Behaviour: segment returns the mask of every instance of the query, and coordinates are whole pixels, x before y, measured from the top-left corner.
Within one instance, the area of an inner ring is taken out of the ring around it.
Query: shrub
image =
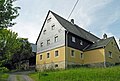
[[[5,67],[0,67],[0,72],[8,72],[10,70]]]

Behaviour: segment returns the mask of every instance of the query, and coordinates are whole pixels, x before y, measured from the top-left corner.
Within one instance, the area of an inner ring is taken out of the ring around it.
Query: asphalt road
[[[20,72],[10,73],[10,75],[8,79],[8,81],[35,81],[33,80],[26,74],[31,73],[31,71],[26,71],[28,72]]]

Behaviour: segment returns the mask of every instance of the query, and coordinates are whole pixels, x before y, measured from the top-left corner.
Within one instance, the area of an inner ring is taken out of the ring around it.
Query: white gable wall
[[[51,19],[48,23],[46,19],[45,24],[42,31],[37,43],[37,53],[39,53],[53,49],[57,47],[59,47],[65,45],[65,28],[63,27],[62,26],[57,20],[51,12],[50,12],[47,19],[49,19],[51,16]],[[55,40],[55,36],[58,36],[58,41],[57,42],[53,41]],[[47,45],[47,40],[49,40],[50,38],[50,45]],[[54,24],[55,26],[53,31],[52,29],[52,25]],[[43,47],[41,47],[41,42],[43,42]],[[43,31],[46,30],[45,34],[44,35]]]

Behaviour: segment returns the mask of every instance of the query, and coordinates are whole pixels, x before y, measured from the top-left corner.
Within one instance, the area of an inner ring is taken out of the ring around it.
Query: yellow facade
[[[58,62],[65,61],[65,46],[63,46],[61,47],[47,51],[36,55],[36,65],[45,64],[51,63],[54,62]],[[58,56],[56,58],[55,55],[55,51],[58,51]],[[50,58],[47,58],[47,53],[50,53]],[[42,55],[42,60],[40,60],[40,55]]]
[[[69,64],[70,63],[83,64],[84,56],[84,54],[82,59],[81,57],[81,53],[84,53],[82,51],[78,50],[68,47],[66,47],[66,60]],[[71,51],[74,50],[74,56],[71,56]]]
[[[97,49],[84,52],[84,64],[98,63],[104,62],[105,61],[104,54],[104,49],[102,47],[101,49]]]
[[[113,38],[105,48],[105,54],[106,62],[109,62],[115,64],[115,63],[119,63],[120,62],[120,58],[119,55],[120,57],[120,52],[117,46],[117,44]],[[112,54],[112,57],[109,56],[109,52],[113,53]]]
[[[40,65],[48,64],[49,67],[49,64],[53,63],[57,63],[59,66],[59,68],[66,68],[68,64],[69,65],[75,65],[79,64],[77,65],[92,64],[99,63],[103,63],[105,64],[107,62],[115,64],[116,63],[120,63],[120,52],[118,48],[116,47],[117,45],[115,41],[114,42],[114,38],[104,49],[104,47],[97,49],[86,51],[85,52],[69,47],[63,46],[47,51],[43,52],[39,54],[39,52],[36,56],[36,64],[37,66]],[[112,57],[109,57],[109,51],[113,52],[112,53]],[[56,58],[55,55],[55,51],[58,51],[58,55]],[[74,56],[71,55],[71,51],[74,50]],[[47,59],[47,53],[51,54],[50,55],[49,59],[48,57]],[[40,60],[40,55],[42,55],[42,60]],[[83,55],[81,59],[81,54]]]

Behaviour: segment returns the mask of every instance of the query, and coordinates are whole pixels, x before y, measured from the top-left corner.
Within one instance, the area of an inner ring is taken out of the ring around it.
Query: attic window
[[[52,31],[53,30],[55,29],[55,25],[54,23],[51,27]]]
[[[45,31],[44,29],[43,34],[46,34],[46,30]]]
[[[49,23],[50,22],[52,18],[51,17],[47,19],[47,23]]]
[[[47,40],[47,45],[50,45],[50,39]]]
[[[58,36],[55,36],[55,42],[59,41],[58,40]]]
[[[112,58],[112,52],[109,51],[109,57]]]
[[[80,41],[80,45],[83,45],[83,41],[81,39]]]
[[[41,47],[43,47],[43,42],[41,42]]]
[[[75,37],[72,36],[72,42],[75,42]]]

